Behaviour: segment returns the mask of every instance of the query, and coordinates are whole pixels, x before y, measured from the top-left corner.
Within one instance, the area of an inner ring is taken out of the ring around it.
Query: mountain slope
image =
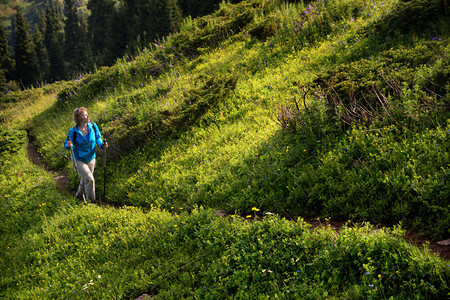
[[[11,128],[29,129],[50,167],[71,169],[62,143],[72,123],[71,113],[75,107],[85,106],[111,144],[105,169],[100,151],[96,176],[98,194],[111,203],[141,207],[147,214],[135,208],[113,210],[94,206],[80,207],[72,200],[58,207],[58,194],[46,187],[50,200],[35,205],[29,192],[19,188],[17,172],[11,163],[4,166],[5,193],[33,207],[21,211],[14,201],[4,201],[1,212],[11,217],[1,228],[16,228],[18,232],[3,230],[2,249],[10,249],[0,259],[13,262],[2,269],[4,295],[62,295],[90,293],[92,297],[130,298],[146,292],[163,297],[270,297],[283,294],[289,297],[379,298],[447,295],[449,272],[445,262],[402,241],[399,229],[377,231],[370,225],[348,228],[338,234],[329,227],[310,232],[302,222],[287,222],[274,214],[296,220],[299,216],[387,225],[399,224],[441,239],[449,235],[448,179],[449,117],[448,12],[444,1],[318,1],[307,3],[255,0],[233,5],[223,4],[215,14],[185,22],[181,31],[131,57],[118,60],[116,64],[70,82],[62,82],[27,91],[11,93],[2,97],[1,122]],[[38,193],[43,187],[36,184],[36,172],[22,179]],[[212,216],[220,208],[233,215],[230,221]],[[11,269],[23,271],[25,280],[14,278]],[[242,218],[268,217],[260,222],[242,222]],[[29,226],[18,226],[25,217]],[[406,21],[415,17],[413,27]],[[19,235],[15,242],[5,242]],[[15,137],[14,129],[6,132]]]
[[[440,1],[420,1],[438,20],[428,27],[429,35],[419,39],[414,33],[426,26],[419,21],[416,27],[401,26],[393,33],[390,27],[391,23],[400,24],[421,8],[417,2],[363,4],[351,1],[344,3],[278,4],[250,1],[235,5],[224,5],[215,15],[185,22],[183,30],[150,49],[145,49],[133,60],[119,60],[114,66],[63,84],[56,90],[59,101],[44,113],[32,120],[30,126],[50,164],[56,167],[67,166],[68,161],[54,153],[65,153],[60,143],[71,123],[70,113],[73,108],[83,105],[88,107],[93,117],[112,144],[110,155],[120,158],[110,162],[107,178],[109,200],[115,203],[145,206],[157,205],[168,208],[174,205],[195,206],[200,205],[244,213],[254,206],[282,214],[332,217],[385,223],[403,221],[409,224],[425,212],[429,215],[417,224],[445,236],[448,226],[445,184],[448,174],[447,141],[448,99],[448,45]],[[102,187],[103,176],[99,175],[98,181]]]

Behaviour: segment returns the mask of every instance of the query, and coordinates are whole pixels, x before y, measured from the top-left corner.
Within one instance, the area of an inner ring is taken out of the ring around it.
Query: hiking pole
[[[107,147],[105,147],[104,150],[105,150],[104,157],[104,175],[103,187],[104,195],[103,193],[104,201],[106,201],[106,168],[107,152]],[[106,137],[103,141],[105,145],[107,142]]]
[[[73,143],[70,139],[70,137],[68,137],[68,142],[69,140],[72,144],[71,149],[71,160],[77,174],[77,176],[79,183],[79,188],[81,188],[82,195],[84,204],[88,204],[87,203],[84,192],[84,188],[82,185],[81,179],[79,174],[78,171],[77,161],[74,155],[73,148]]]

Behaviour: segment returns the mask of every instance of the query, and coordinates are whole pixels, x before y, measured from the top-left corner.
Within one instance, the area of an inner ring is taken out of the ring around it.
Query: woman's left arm
[[[97,125],[95,123],[91,123],[93,124],[93,128],[95,133],[95,141],[97,145],[101,148],[102,148],[102,146],[103,142],[102,137]]]

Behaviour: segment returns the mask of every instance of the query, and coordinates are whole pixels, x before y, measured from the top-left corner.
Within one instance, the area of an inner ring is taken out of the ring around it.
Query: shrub
[[[3,125],[0,128],[0,155],[11,154],[15,153],[21,149],[28,141],[27,134],[25,130],[12,129]]]
[[[441,61],[441,54],[435,55],[443,52],[444,44],[428,43],[409,50],[400,49],[384,51],[381,58],[376,60],[361,60],[339,65],[318,75],[314,83],[320,86],[330,112],[344,123],[348,125],[360,122],[380,122],[386,124],[399,124],[414,127],[416,123],[422,126],[434,127],[445,122],[449,110],[448,89],[449,83],[447,75],[450,71],[448,63]]]
[[[173,134],[177,135],[190,127],[200,120],[202,116],[212,109],[219,103],[224,101],[231,92],[235,89],[237,78],[233,76],[220,76],[215,75],[205,78],[201,76],[195,80],[200,86],[182,91],[182,100],[178,102],[173,101],[173,106],[166,108],[160,108],[155,100],[166,95],[169,89],[158,89],[155,94],[150,95],[147,92],[135,93],[130,100],[130,95],[117,98],[115,106],[112,111],[116,113],[116,117],[111,120],[100,120],[100,123],[105,123],[104,133],[117,145],[115,150],[122,153],[127,152],[140,146],[145,142],[154,141],[157,139],[166,138]]]
[[[339,121],[334,115],[327,112],[328,108],[324,98],[322,97],[313,96],[313,99],[306,102],[307,90],[304,88],[303,97],[303,102],[301,107],[296,95],[295,94],[293,102],[287,105],[278,105],[277,110],[278,110],[277,121],[283,130],[295,134],[299,141],[309,149],[313,149],[317,146],[318,142],[325,140],[330,135],[334,136],[335,135],[341,133]]]

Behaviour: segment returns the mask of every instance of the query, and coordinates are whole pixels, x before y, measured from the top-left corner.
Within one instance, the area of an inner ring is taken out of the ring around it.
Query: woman
[[[73,111],[74,120],[76,124],[74,127],[70,128],[64,147],[68,150],[73,149],[73,155],[72,160],[80,179],[80,184],[76,194],[76,198],[84,198],[84,200],[88,199],[95,202],[95,183],[93,174],[94,172],[96,162],[95,145],[97,144],[100,148],[104,149],[108,147],[107,143],[103,141],[99,130],[96,124],[90,121],[88,113],[86,108],[80,107]]]

